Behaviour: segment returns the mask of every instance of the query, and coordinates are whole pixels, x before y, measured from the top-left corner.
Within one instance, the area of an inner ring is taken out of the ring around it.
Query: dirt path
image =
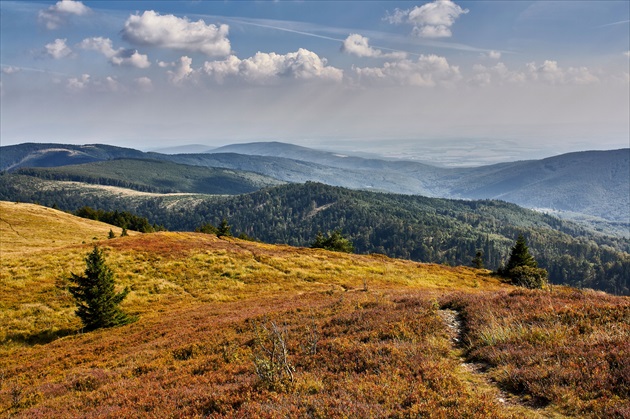
[[[461,368],[466,372],[472,384],[484,389],[494,395],[495,399],[516,417],[539,418],[562,418],[564,416],[555,412],[537,409],[527,405],[520,400],[518,396],[506,392],[500,389],[494,381],[488,376],[487,372],[489,368],[488,364],[466,362],[464,354],[463,329],[463,325],[459,313],[451,309],[440,309],[438,313],[445,325],[453,347],[453,354],[459,359]]]

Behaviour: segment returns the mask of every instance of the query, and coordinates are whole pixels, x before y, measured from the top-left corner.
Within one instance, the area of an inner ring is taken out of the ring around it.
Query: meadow
[[[0,417],[284,417],[470,417],[630,417],[628,343],[630,339],[630,298],[560,287],[535,291],[518,289],[501,282],[488,271],[413,262],[376,255],[358,255],[259,243],[199,233],[161,233],[120,235],[120,229],[36,205],[1,202],[0,212]],[[103,250],[120,288],[129,287],[131,292],[121,307],[139,320],[126,326],[83,333],[68,289],[70,272],[79,273],[85,268],[84,257],[96,244]],[[443,309],[457,310],[463,328],[455,342],[443,320]],[[117,238],[106,239],[111,228]]]

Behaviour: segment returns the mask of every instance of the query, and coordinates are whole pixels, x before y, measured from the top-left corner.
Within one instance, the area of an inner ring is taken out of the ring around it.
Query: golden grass
[[[412,416],[433,417],[557,417],[553,405],[537,413],[527,406],[500,405],[494,387],[464,371],[437,313],[438,302],[465,297],[486,304],[480,314],[502,306],[492,299],[514,291],[485,271],[392,259],[381,255],[357,255],[258,243],[197,233],[164,232],[106,239],[110,226],[38,206],[2,202],[0,206],[2,242],[0,268],[0,413],[20,417],[137,417],[161,415],[176,417],[301,417]],[[96,243],[102,248],[119,286],[132,289],[121,307],[140,318],[135,324],[83,334],[68,288],[68,275],[84,271],[84,258]],[[483,324],[471,324],[480,348],[523,342],[534,347],[568,342],[571,332],[565,324],[549,329],[527,317],[537,315],[519,307],[520,312],[489,314]],[[252,359],[256,356],[256,326],[272,320],[287,329],[291,362],[295,367],[295,382],[265,386],[256,375]],[[607,342],[618,326],[611,322],[586,330],[583,336],[594,343]],[[535,306],[540,316],[554,304]],[[611,300],[611,313],[617,313],[619,302]]]
[[[44,341],[80,328],[69,292],[67,279],[71,273],[81,273],[84,268],[84,257],[95,244],[104,249],[108,265],[113,269],[120,287],[129,287],[132,291],[122,305],[124,309],[141,316],[153,316],[170,308],[215,301],[224,302],[250,298],[317,291],[339,291],[382,290],[400,287],[432,290],[459,289],[478,290],[505,287],[486,273],[468,268],[455,268],[391,259],[381,255],[353,255],[322,250],[263,244],[197,233],[180,233],[166,232],[144,235],[132,232],[129,237],[106,240],[110,228],[118,235],[121,229],[102,223],[79,218],[66,213],[36,205],[0,202],[2,225],[2,246],[0,268],[0,341],[8,342],[19,343]]]
[[[80,218],[64,212],[33,204],[19,203],[0,201],[0,253],[4,256],[12,254],[35,251],[39,252],[101,239],[106,239],[110,229],[119,237],[122,232],[120,228],[96,221]],[[137,233],[129,231],[130,236]]]

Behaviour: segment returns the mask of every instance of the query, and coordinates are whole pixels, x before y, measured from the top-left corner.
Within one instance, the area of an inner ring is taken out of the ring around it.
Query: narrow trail
[[[16,230],[11,223],[10,223],[6,220],[2,218],[0,218],[0,222],[1,221],[7,224],[9,227],[15,234],[23,239],[26,239],[26,237],[25,237]]]
[[[495,399],[509,411],[511,411],[518,417],[522,415],[529,418],[535,418],[564,417],[561,415],[555,414],[531,407],[521,401],[518,396],[508,393],[500,389],[495,382],[488,376],[487,372],[489,368],[488,364],[466,362],[464,354],[463,333],[463,325],[459,313],[451,309],[439,309],[438,313],[445,325],[452,344],[454,356],[458,358],[461,368],[468,373],[473,384],[485,388],[489,393],[494,394]]]

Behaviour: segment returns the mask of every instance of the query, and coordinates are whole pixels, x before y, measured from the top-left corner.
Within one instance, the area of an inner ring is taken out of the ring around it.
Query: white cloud
[[[362,80],[369,81],[382,82],[392,84],[430,87],[438,85],[444,85],[449,86],[458,81],[462,78],[458,67],[450,65],[447,60],[443,57],[435,55],[421,55],[415,62],[407,59],[394,62],[386,62],[382,67],[354,68],[355,74]]]
[[[627,51],[623,53],[625,56],[630,58],[630,51]]]
[[[197,73],[197,71],[192,68],[192,59],[187,56],[181,56],[179,61],[172,64],[173,67],[175,67],[173,71],[168,70],[169,80],[174,84],[180,84],[186,80],[192,80]]]
[[[490,68],[479,64],[473,66],[474,75],[467,81],[471,84],[481,86],[489,85],[494,81],[503,84],[504,82],[513,83],[521,83],[526,81],[525,73],[509,70],[505,64],[500,62]]]
[[[78,46],[83,49],[98,51],[108,58],[110,63],[120,66],[130,66],[138,68],[148,68],[151,64],[148,59],[147,55],[141,54],[136,50],[124,49],[125,48],[114,49],[110,38],[96,37],[84,39]]]
[[[2,69],[2,73],[7,74],[13,74],[21,71],[22,70],[18,67],[10,66],[3,66]]]
[[[573,66],[566,69],[561,68],[556,61],[550,60],[546,60],[543,64],[539,66],[534,62],[528,63],[527,68],[528,74],[531,79],[535,81],[540,81],[551,84],[589,84],[598,82],[599,78],[591,73],[589,69],[585,67],[574,68]]]
[[[90,81],[91,76],[88,74],[84,74],[79,78],[72,78],[68,79],[67,83],[67,87],[71,90],[75,91],[79,91],[82,90],[87,87]]]
[[[205,62],[203,68],[205,73],[215,78],[216,82],[222,83],[226,77],[235,76],[239,75],[240,71],[240,66],[242,62],[239,58],[233,55],[231,55],[224,60],[220,61]]]
[[[205,62],[203,69],[205,73],[215,78],[218,82],[222,82],[226,77],[238,77],[252,83],[269,83],[284,78],[303,80],[325,80],[339,82],[343,79],[343,71],[337,68],[328,66],[326,58],[321,58],[315,53],[300,47],[298,51],[285,54],[267,53],[258,52],[252,57],[242,60],[233,55],[222,61]]]
[[[191,52],[200,52],[208,56],[228,56],[231,51],[230,41],[227,37],[229,29],[228,25],[221,25],[207,24],[202,20],[192,22],[185,18],[179,18],[173,15],[160,15],[154,11],[146,11],[141,15],[131,15],[125,23],[122,35],[124,39],[135,44],[155,46],[176,49]]]
[[[501,52],[492,50],[484,53],[481,53],[480,56],[482,58],[487,58],[491,59],[498,60],[500,59],[502,55]]]
[[[110,58],[110,60],[113,64],[123,66],[130,66],[138,68],[148,68],[151,64],[148,59],[147,55],[141,54],[136,50],[130,50],[120,49],[116,55]]]
[[[417,36],[429,38],[440,38],[452,36],[451,28],[455,21],[460,15],[468,13],[468,9],[464,9],[450,0],[436,0],[432,2],[406,10],[395,9],[394,14],[387,13],[385,20],[393,24],[398,24],[407,23],[413,25],[413,34]]]
[[[403,52],[398,52],[384,53],[379,49],[374,48],[369,45],[369,38],[363,36],[359,34],[350,34],[344,41],[341,48],[341,51],[361,57],[379,57],[384,58],[405,59],[407,54]]]
[[[68,16],[73,15],[81,16],[89,13],[92,10],[80,1],[66,0],[62,0],[45,10],[40,11],[38,14],[39,21],[47,26],[47,28],[51,30],[57,28],[65,23]]]
[[[72,77],[66,80],[66,87],[70,90],[76,92],[86,91],[93,92],[123,92],[128,90],[123,84],[118,81],[116,77],[111,76],[107,76],[101,79],[96,79],[88,74],[83,74],[79,77]]]
[[[59,59],[64,58],[72,54],[72,51],[66,44],[67,39],[57,39],[53,42],[45,45],[45,53],[54,58],[55,59]]]

